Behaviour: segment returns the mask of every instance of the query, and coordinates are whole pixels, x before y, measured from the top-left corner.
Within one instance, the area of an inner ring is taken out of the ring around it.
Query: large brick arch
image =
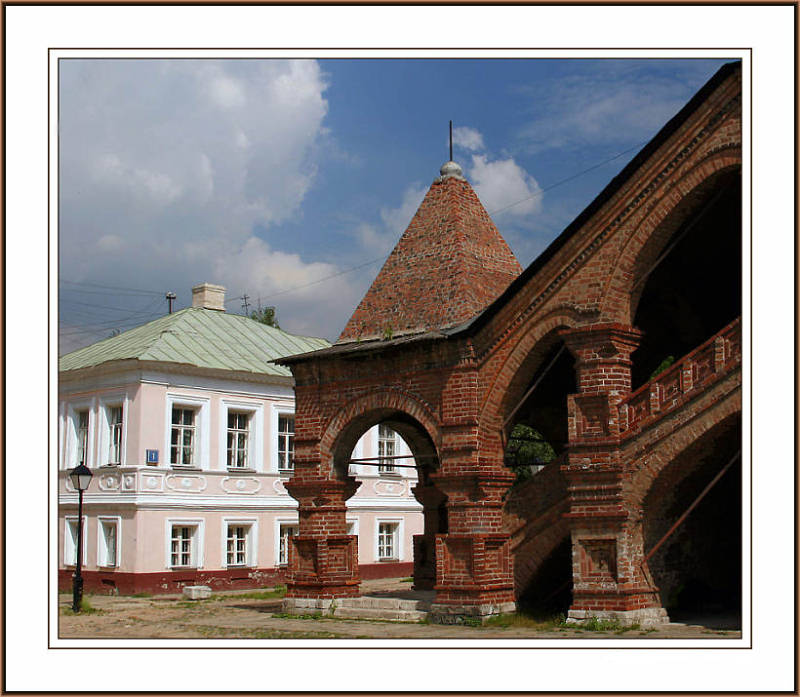
[[[405,440],[413,453],[429,464],[431,459],[430,445],[437,451],[432,455],[437,455],[441,445],[441,429],[431,407],[418,398],[398,389],[382,388],[354,398],[338,410],[328,422],[323,431],[319,446],[323,470],[330,468],[330,474],[336,474],[336,469],[343,467],[358,439],[370,426],[382,421],[389,423]]]
[[[560,330],[578,326],[581,321],[579,313],[570,308],[561,307],[555,309],[542,317],[535,317],[518,331],[505,340],[507,357],[499,367],[487,392],[480,410],[480,419],[482,427],[491,431],[500,432],[504,421],[519,401],[528,387],[530,380],[544,357],[544,350],[538,357],[535,352],[542,347],[542,341],[547,341],[548,347],[558,340],[555,334]]]
[[[631,444],[622,454],[628,461],[629,473],[625,486],[628,492],[627,498],[633,511],[641,512],[643,503],[654,483],[684,451],[701,439],[720,424],[741,413],[741,371],[736,372],[710,389],[674,418],[680,422],[665,425],[668,435],[660,439],[656,431],[644,435],[646,439],[655,438],[652,442]]]
[[[666,246],[670,238],[682,223],[696,213],[713,195],[721,178],[740,169],[741,165],[741,151],[739,145],[732,145],[712,152],[673,182],[637,224],[620,248],[602,293],[601,315],[631,325],[645,284],[637,283],[642,275],[648,272]]]

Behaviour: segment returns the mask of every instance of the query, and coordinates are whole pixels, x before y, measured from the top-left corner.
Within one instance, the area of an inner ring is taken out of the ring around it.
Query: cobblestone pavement
[[[589,631],[562,626],[554,621],[509,620],[502,626],[448,626],[432,624],[322,618],[303,618],[284,616],[280,598],[263,598],[265,594],[252,591],[217,592],[209,600],[189,601],[179,595],[143,597],[90,595],[85,596],[94,611],[73,615],[70,610],[71,594],[59,595],[59,638],[110,639],[144,638],[163,639],[427,639],[640,639],[738,639],[742,634],[723,618],[690,623],[672,623],[653,630],[608,628],[603,631]],[[395,579],[377,580],[362,583],[362,593],[408,592],[409,584]]]

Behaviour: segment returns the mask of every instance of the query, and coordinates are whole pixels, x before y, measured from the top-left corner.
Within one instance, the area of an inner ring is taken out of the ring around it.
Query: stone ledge
[[[462,624],[471,620],[478,619],[482,621],[491,616],[516,612],[516,602],[487,603],[475,605],[452,604],[432,603],[429,617],[431,622],[442,624]]]
[[[623,626],[638,624],[643,627],[649,627],[669,624],[670,620],[665,609],[661,607],[651,607],[625,611],[619,610],[584,610],[570,609],[566,620],[567,624],[581,624],[593,619],[619,622]]]

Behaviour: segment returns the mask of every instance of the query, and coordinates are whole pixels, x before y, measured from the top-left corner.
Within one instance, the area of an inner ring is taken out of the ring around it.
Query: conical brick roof
[[[494,301],[521,272],[522,268],[457,165],[448,161],[441,169],[441,176],[434,181],[414,217],[345,327],[338,342],[383,338],[455,326],[473,317]]]

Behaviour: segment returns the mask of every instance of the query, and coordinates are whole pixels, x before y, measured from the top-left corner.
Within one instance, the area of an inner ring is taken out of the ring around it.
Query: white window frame
[[[76,567],[75,559],[77,555],[77,539],[74,540],[70,529],[71,524],[77,525],[78,519],[78,515],[67,515],[64,519],[64,543],[63,555],[64,565],[68,567]],[[81,562],[82,566],[87,566],[88,530],[88,519],[86,515],[83,515],[81,532],[82,542],[82,557]]]
[[[99,442],[98,461],[99,466],[111,464],[108,456],[111,444],[110,433],[110,410],[116,407],[122,407],[122,421],[120,455],[120,465],[127,464],[126,450],[127,440],[127,427],[129,403],[126,394],[118,394],[100,397],[98,414],[98,426],[100,434]]]
[[[404,557],[404,547],[403,543],[404,537],[404,518],[382,518],[375,519],[374,538],[374,557],[377,562],[402,561]],[[379,553],[379,542],[380,528],[381,524],[390,524],[395,526],[396,555],[390,558],[386,557],[381,557]]]
[[[257,566],[258,532],[258,522],[256,518],[233,518],[225,517],[222,521],[221,568],[251,568]],[[245,535],[245,564],[228,564],[227,553],[228,527],[243,527],[247,528]]]
[[[346,534],[351,534],[357,536],[359,535],[359,518],[346,518],[346,522],[348,529],[351,525],[354,532],[349,532]]]
[[[252,401],[221,399],[220,405],[219,454],[218,469],[236,472],[250,471],[263,472],[264,438],[264,411],[263,404]],[[248,441],[248,462],[247,467],[228,467],[227,460],[227,439],[228,429],[227,424],[229,411],[248,413],[249,436]]]
[[[392,454],[385,457],[399,456],[399,448],[400,438],[398,433],[386,425],[380,423],[376,425],[377,433],[377,457],[381,457],[380,451],[382,442],[389,441],[389,438],[382,438],[380,432],[381,426],[389,430],[393,434],[390,442],[392,443]],[[398,468],[395,467],[396,460],[389,460],[390,464],[382,464],[379,460],[378,467],[378,474],[385,475],[395,476],[399,474]]]
[[[168,394],[166,400],[164,449],[165,457],[165,466],[176,469],[209,469],[210,457],[210,399],[173,394]],[[172,408],[192,409],[196,411],[195,432],[195,462],[191,465],[172,464],[171,457]]]
[[[121,516],[112,516],[102,515],[97,517],[97,564],[98,568],[119,568],[121,563],[121,537],[122,521]],[[103,532],[104,525],[112,524],[116,527],[115,547],[115,557],[112,564],[108,564],[108,551],[105,536]]]
[[[288,563],[288,546],[286,551],[287,557],[286,563],[282,563],[280,559],[281,528],[290,526],[297,528],[299,533],[299,518],[279,518],[275,520],[274,529],[274,566],[276,567],[285,568]]]
[[[271,436],[270,455],[271,461],[270,472],[273,473],[288,476],[295,470],[283,470],[279,469],[278,445],[279,445],[279,418],[282,416],[290,416],[296,419],[293,405],[273,404],[271,411]]]
[[[205,523],[204,519],[196,519],[169,518],[165,520],[164,536],[165,540],[164,552],[165,550],[165,567],[169,570],[196,569],[202,569],[204,564],[204,543]],[[172,530],[173,526],[184,527],[191,527],[195,528],[195,532],[193,536],[192,553],[192,563],[188,566],[172,566],[171,552]]]
[[[78,443],[79,413],[84,411],[88,412],[88,422],[85,465],[90,469],[94,467],[95,461],[93,444],[95,440],[96,423],[95,400],[78,401],[67,405],[65,454],[63,464],[63,469],[68,470],[77,466]]]

